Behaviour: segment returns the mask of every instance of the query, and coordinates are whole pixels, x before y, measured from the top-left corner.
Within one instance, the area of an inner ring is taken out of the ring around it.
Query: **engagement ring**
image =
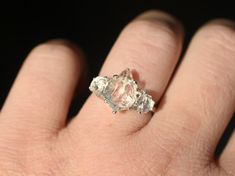
[[[105,103],[106,103],[112,108],[112,112],[115,113],[119,111],[130,110],[135,110],[140,113],[146,113],[152,111],[153,111],[155,103],[150,95],[149,95],[137,85],[136,81],[134,80],[131,72],[130,69],[127,69],[118,75],[114,75],[111,77],[103,76],[105,77],[99,76],[95,77],[92,81],[90,85],[89,89],[93,92],[99,97],[103,99]]]

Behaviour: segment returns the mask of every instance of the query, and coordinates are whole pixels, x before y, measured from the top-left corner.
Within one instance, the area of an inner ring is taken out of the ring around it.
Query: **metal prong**
[[[113,75],[113,78],[116,78],[114,79],[118,78],[118,75]]]

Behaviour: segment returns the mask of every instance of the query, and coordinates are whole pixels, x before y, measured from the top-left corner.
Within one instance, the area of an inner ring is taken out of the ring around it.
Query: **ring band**
[[[104,77],[100,76],[94,77],[89,87],[90,91],[94,92],[97,96],[103,99],[105,103],[106,103],[112,108],[112,112],[115,113],[119,111],[130,110],[134,110],[140,113],[146,113],[152,111],[153,111],[155,103],[152,98],[151,95],[149,95],[137,85],[136,81],[134,80],[131,72],[130,69],[126,69],[118,75],[114,75],[111,77],[104,76]]]

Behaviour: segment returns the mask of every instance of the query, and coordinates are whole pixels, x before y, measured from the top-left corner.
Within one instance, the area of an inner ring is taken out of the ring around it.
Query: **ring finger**
[[[177,62],[181,51],[182,41],[182,29],[180,24],[173,18],[165,13],[152,11],[141,15],[124,29],[114,46],[107,58],[101,70],[100,75],[112,76],[119,73],[125,69],[128,68],[137,72],[139,85],[150,93],[155,101],[158,101],[165,89]],[[125,133],[130,133],[141,128],[148,122],[151,115],[150,113],[140,115],[134,111],[130,111],[113,115],[108,106],[93,94],[92,94],[87,101],[79,114],[79,117],[74,120],[71,124],[71,128],[78,129],[79,124],[86,127],[90,125],[101,129],[112,126],[112,129],[117,129],[122,131]]]

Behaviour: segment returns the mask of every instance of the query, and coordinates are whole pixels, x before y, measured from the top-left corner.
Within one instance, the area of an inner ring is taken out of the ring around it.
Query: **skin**
[[[164,176],[230,176],[235,175],[235,134],[233,133],[228,143],[219,158],[215,158],[214,151],[235,110],[235,24],[228,20],[214,20],[201,27],[195,35],[175,72],[174,71],[180,55],[183,38],[183,29],[179,22],[169,15],[158,11],[151,11],[142,14],[125,27],[114,45],[101,70],[100,75],[109,75],[118,74],[127,67],[136,71],[140,86],[145,88],[159,104],[155,113],[139,114],[137,112],[129,111],[113,114],[107,105],[93,94],[88,98],[81,110],[69,124],[65,124],[68,110],[78,82],[81,78],[84,71],[84,60],[82,52],[67,41],[55,40],[40,45],[33,49],[25,61],[20,71],[0,114],[0,176],[7,176]]]

